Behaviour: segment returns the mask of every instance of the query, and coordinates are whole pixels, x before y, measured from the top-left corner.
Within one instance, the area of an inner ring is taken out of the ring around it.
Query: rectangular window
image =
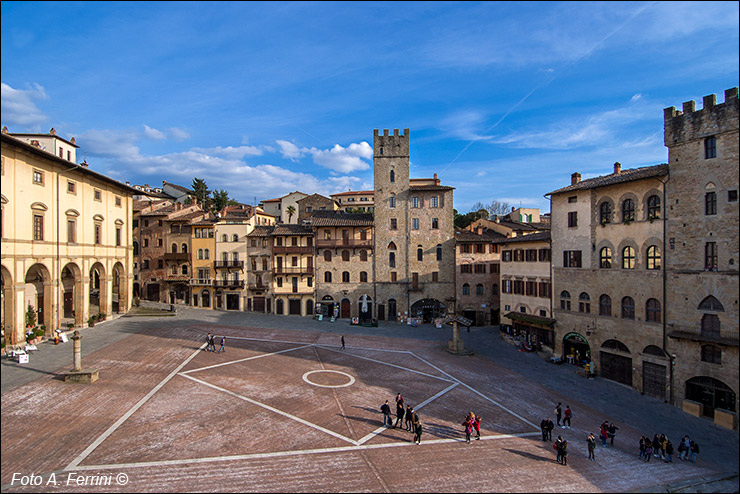
[[[737,202],[738,198],[738,191],[736,190],[729,190],[728,193],[728,202]]]
[[[71,243],[76,243],[76,221],[74,220],[68,220],[67,223],[68,242]]]
[[[536,286],[536,282],[532,281],[527,281],[525,287],[525,295],[535,297],[537,294]]]
[[[516,262],[522,262],[524,259],[524,251],[521,249],[515,249],[514,251],[514,255],[513,260]]]
[[[536,262],[537,260],[537,250],[535,249],[527,249],[525,253],[525,260],[528,262]]]
[[[432,272],[432,282],[438,282],[438,272]]]
[[[433,196],[432,198],[431,196],[431,207],[434,208],[438,208],[439,200],[437,196]]]
[[[513,288],[514,294],[517,294],[522,295],[524,292],[524,284],[523,280],[514,280],[513,284]]]
[[[493,274],[498,274],[499,272],[499,264],[495,263],[492,263],[490,266],[490,273]]]
[[[72,181],[68,181],[67,184],[67,192],[72,194],[76,194],[76,183]]]
[[[463,253],[471,253],[471,245],[469,244],[461,244],[460,247],[460,252]]]
[[[472,265],[470,264],[464,264],[460,266],[460,272],[463,273],[472,273]]]
[[[705,194],[705,215],[717,215],[717,197],[716,192],[712,191]]]
[[[576,203],[577,201],[577,196],[572,196],[568,197],[568,203]]]
[[[116,230],[115,236],[116,246],[121,246],[122,239],[121,237],[122,233],[122,229],[119,227],[117,227]]]
[[[395,218],[391,218],[390,221],[390,229],[393,230],[397,230],[397,219]]]
[[[149,245],[149,240],[150,239],[146,238],[144,239],[143,240],[143,247],[147,248]]]
[[[716,153],[716,137],[712,136],[705,139],[705,159],[716,158],[717,154]]]
[[[117,207],[121,207],[122,203],[121,197],[116,196],[115,199],[115,206]]]
[[[392,282],[396,282],[397,280],[397,273],[395,272],[391,272],[390,275],[390,281]]]
[[[508,294],[512,293],[512,284],[511,280],[505,279],[506,280],[502,280],[502,292]]]
[[[551,259],[551,253],[549,248],[542,248],[544,249],[539,249],[539,261],[542,262],[549,262]]]
[[[44,241],[44,219],[43,215],[33,215],[33,235],[34,235],[33,239],[39,241]]]
[[[490,244],[489,247],[489,253],[498,253],[499,251],[499,246],[494,244]]]
[[[551,296],[551,286],[550,282],[540,282],[539,285],[539,297],[546,298],[550,298]]]
[[[434,229],[438,229],[439,227],[439,225],[438,218],[432,218],[432,223],[431,228]]]
[[[475,265],[474,269],[475,273],[485,274],[486,272],[486,264],[475,264]]]
[[[33,170],[33,183],[36,184],[43,185],[43,172],[42,172],[38,170]]]
[[[282,277],[277,277],[276,279],[276,283],[277,287],[282,287],[283,281]]]
[[[568,227],[577,227],[577,212],[569,212],[568,215]]]
[[[158,259],[157,262],[157,268],[159,269],[163,269],[164,267],[164,261],[162,259]]]
[[[717,271],[718,267],[718,258],[717,247],[716,242],[705,242],[705,271]]]
[[[413,218],[412,221],[412,229],[414,230],[418,230],[419,228],[419,219],[417,218]]]
[[[411,207],[414,208],[418,208],[419,206],[419,201],[418,197],[412,197],[411,200]]]
[[[475,253],[485,253],[485,244],[475,244]]]
[[[97,245],[101,244],[101,239],[102,241],[101,234],[101,225],[97,223],[94,226],[94,243]]]
[[[503,263],[504,262],[511,262],[512,260],[512,251],[510,250],[503,250],[501,254]]]
[[[577,251],[563,251],[563,267],[581,267],[581,251]]]
[[[99,202],[102,201],[102,194],[100,190],[96,189],[94,191],[94,200]]]
[[[419,285],[419,274],[415,272],[413,273],[412,274],[412,289],[418,289]]]

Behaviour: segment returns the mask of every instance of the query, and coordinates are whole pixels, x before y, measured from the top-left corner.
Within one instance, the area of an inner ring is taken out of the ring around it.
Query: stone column
[[[73,371],[78,372],[82,370],[81,363],[81,341],[82,337],[77,329],[71,338],[73,341],[73,350],[74,354],[73,359],[74,366]]]

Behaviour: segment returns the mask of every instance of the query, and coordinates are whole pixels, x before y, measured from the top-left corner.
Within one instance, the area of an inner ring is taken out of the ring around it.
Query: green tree
[[[295,206],[291,205],[286,208],[286,212],[288,215],[288,222],[290,222],[292,218],[293,214],[294,216],[296,212]]]
[[[191,187],[193,191],[193,195],[198,204],[203,208],[206,209],[210,208],[211,199],[210,195],[211,193],[206,184],[205,179],[194,178]]]
[[[216,212],[221,211],[225,206],[238,204],[235,200],[229,198],[227,190],[215,189],[212,194],[212,204],[211,211]]]

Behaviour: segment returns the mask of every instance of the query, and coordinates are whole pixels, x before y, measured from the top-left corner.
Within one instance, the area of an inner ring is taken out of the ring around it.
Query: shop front
[[[550,318],[517,312],[509,312],[503,316],[512,321],[511,335],[518,338],[532,350],[542,351],[545,346],[550,349],[554,349],[554,334],[553,327],[556,321]]]

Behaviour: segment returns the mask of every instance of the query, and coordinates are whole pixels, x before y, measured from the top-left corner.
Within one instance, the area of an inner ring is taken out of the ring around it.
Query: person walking
[[[588,455],[588,459],[592,461],[595,461],[595,448],[596,444],[595,437],[593,433],[590,433],[586,441],[587,441]]]
[[[384,416],[384,421],[383,425],[387,427],[391,427],[392,425],[391,411],[388,400],[387,399],[383,405],[382,405],[380,409]]]
[[[685,460],[689,458],[690,450],[690,445],[691,441],[688,435],[686,435],[683,439],[682,444],[678,447],[681,452],[680,459]],[[683,448],[680,447],[682,446]]]
[[[394,423],[394,428],[398,427],[400,425],[402,429],[403,427],[403,421],[405,413],[405,410],[403,401],[397,401],[397,408],[396,412],[397,418],[395,425]]]
[[[652,442],[649,437],[650,436],[645,436],[645,454],[644,458],[646,462],[649,462],[653,454],[653,451]]]
[[[641,436],[639,442],[639,458],[642,460],[646,453],[646,448],[647,442],[645,436]]]
[[[343,334],[341,337],[341,349],[344,350],[345,348],[345,339]]]
[[[420,445],[422,433],[423,431],[421,422],[417,419],[413,424],[414,428],[414,440],[417,445]]]
[[[568,445],[567,439],[563,439],[561,443],[561,455],[562,465],[567,465]]]
[[[667,443],[667,438],[665,434],[661,434],[660,439],[660,458],[665,461],[665,450]]]
[[[471,440],[470,439],[473,425],[472,424],[474,417],[472,412],[470,412],[463,423],[462,424],[464,428],[466,439],[466,443],[470,444]]]
[[[602,447],[607,447],[608,429],[609,425],[608,421],[606,421],[601,424],[600,429],[600,438],[602,443]]]
[[[566,405],[566,408],[564,414],[563,423],[563,427],[566,428],[571,428],[571,419],[573,415],[572,411],[569,406],[570,405]],[[567,426],[565,425],[567,422]]]
[[[562,427],[561,424],[562,411],[561,404],[559,401],[555,409],[556,416],[557,426]]]
[[[691,462],[694,463],[696,462],[697,456],[699,453],[699,447],[698,443],[692,440],[691,442],[690,440],[690,454]]]
[[[402,393],[398,392],[396,397],[395,400],[398,407],[399,401],[402,406],[404,403],[404,399],[401,394]]]
[[[610,441],[610,445],[613,446],[614,444],[614,438],[616,434],[616,431],[619,429],[613,422],[609,424],[608,429],[608,434]]]
[[[226,337],[224,336],[223,335],[220,341],[220,348],[217,353],[221,353],[223,351],[225,354],[225,345]],[[215,346],[214,344],[214,348],[215,350]]]
[[[552,431],[554,428],[554,424],[552,420],[548,417],[546,422],[547,426],[546,425],[547,433],[547,439],[548,441],[552,440]]]
[[[207,334],[206,341],[206,346],[204,350],[207,351],[211,351],[212,337],[211,333],[210,332]]]
[[[666,445],[666,451],[665,449],[666,457],[665,462],[667,463],[671,463],[672,461],[672,457],[674,450],[673,443],[669,440],[667,440]]]
[[[554,444],[553,443],[553,447],[556,451],[557,457],[556,461],[559,463],[563,462],[562,461],[562,443],[563,439],[562,436],[558,436],[558,437]]]
[[[480,440],[481,433],[480,432],[480,428],[482,420],[481,416],[479,415],[478,415],[474,417],[473,426],[476,432],[476,440]]]
[[[411,405],[407,405],[406,411],[405,414],[405,418],[406,430],[408,431],[412,431],[414,430],[414,426],[413,419],[414,411]]]
[[[542,439],[543,441],[547,441],[548,432],[547,431],[547,423],[546,419],[542,419],[540,426],[541,427]]]
[[[655,434],[652,441],[652,444],[651,444],[654,456],[657,458],[660,456],[659,449],[660,451],[660,439],[658,435],[659,434]]]

